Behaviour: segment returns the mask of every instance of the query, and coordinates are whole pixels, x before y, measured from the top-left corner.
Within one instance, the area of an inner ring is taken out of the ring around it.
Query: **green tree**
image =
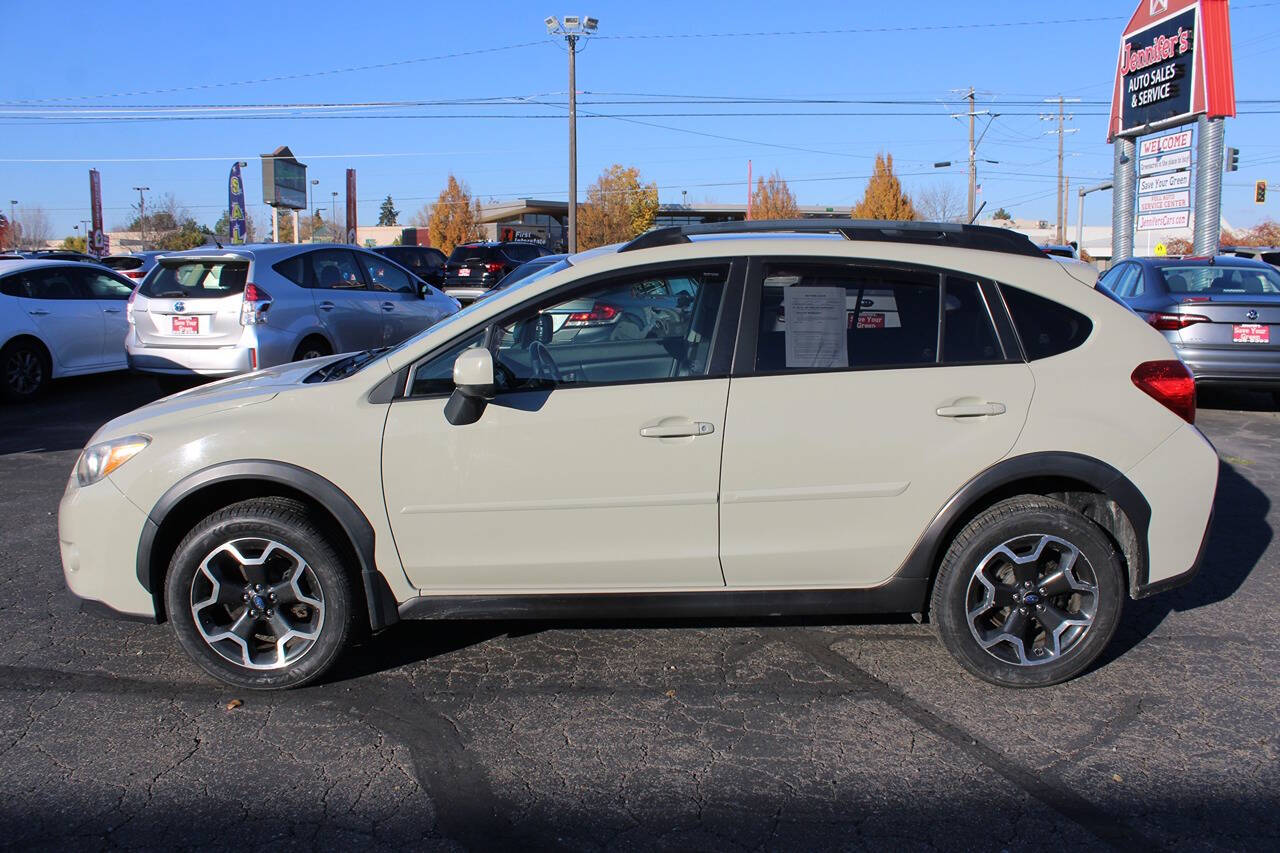
[[[400,212],[395,209],[392,197],[389,193],[380,206],[378,226],[393,226],[397,224],[397,220]]]
[[[1013,219],[1011,213],[1004,208],[1001,207],[992,214],[992,218],[996,220],[1012,221]]]
[[[863,199],[851,212],[851,216],[856,219],[888,220],[897,221],[917,219],[917,215],[911,200],[903,190],[900,181],[893,172],[893,160],[891,154],[877,154],[872,176],[869,181]]]
[[[70,251],[85,252],[87,248],[87,240],[84,236],[76,235],[65,237],[62,243],[62,248]]]

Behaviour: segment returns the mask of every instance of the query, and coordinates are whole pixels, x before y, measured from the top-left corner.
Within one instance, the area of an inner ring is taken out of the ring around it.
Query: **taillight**
[[[271,297],[265,290],[250,282],[245,285],[240,321],[242,325],[258,325],[267,323],[267,312],[271,303]]]
[[[1159,331],[1177,331],[1198,323],[1211,322],[1210,318],[1201,315],[1159,312],[1147,314],[1147,322]]]
[[[1193,424],[1195,420],[1195,382],[1193,376],[1184,363],[1178,360],[1161,360],[1141,363],[1131,374],[1131,379],[1137,387],[1187,422]]]
[[[129,270],[124,273],[125,276],[132,279],[142,279],[146,277],[146,272],[142,270]]]
[[[487,272],[492,274],[497,273],[502,269],[502,263],[490,262],[485,264],[485,268]]]
[[[615,306],[597,302],[589,312],[574,312],[569,314],[564,325],[568,327],[581,327],[605,325],[617,321],[621,311]]]
[[[135,287],[131,292],[127,300],[125,312],[127,322],[130,324],[134,324],[133,309],[134,304],[139,288]]]

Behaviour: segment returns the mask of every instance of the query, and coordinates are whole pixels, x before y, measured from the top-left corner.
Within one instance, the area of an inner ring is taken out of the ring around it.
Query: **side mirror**
[[[443,410],[447,420],[454,425],[465,425],[477,422],[484,411],[487,401],[495,395],[494,363],[491,352],[483,347],[474,347],[463,351],[455,361],[453,371],[455,389]]]

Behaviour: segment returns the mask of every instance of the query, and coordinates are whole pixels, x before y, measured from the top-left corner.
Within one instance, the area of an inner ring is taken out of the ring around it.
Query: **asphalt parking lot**
[[[180,654],[168,628],[107,621],[78,613],[62,586],[56,535],[56,505],[80,447],[101,422],[159,395],[148,380],[113,375],[63,382],[35,406],[0,408],[0,738],[0,848],[420,848],[921,849],[1036,850],[1092,847],[1275,850],[1280,844],[1280,550],[1272,534],[1280,520],[1280,416],[1268,396],[1223,392],[1202,397],[1199,423],[1223,456],[1214,527],[1203,572],[1190,586],[1127,606],[1121,632],[1098,667],[1067,685],[1032,692],[1000,690],[965,675],[924,627],[903,618],[848,621],[402,624],[355,650],[326,684],[280,695],[239,694],[207,679]]]

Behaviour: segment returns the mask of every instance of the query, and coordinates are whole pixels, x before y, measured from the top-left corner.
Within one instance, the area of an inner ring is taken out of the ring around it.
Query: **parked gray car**
[[[1280,275],[1274,267],[1260,261],[1226,255],[1209,258],[1134,258],[1113,266],[1098,283],[1163,333],[1193,373],[1198,385],[1211,384],[1270,389],[1280,402]]]
[[[388,258],[356,247],[336,244],[262,244],[221,248],[207,247],[163,255],[129,301],[126,349],[131,369],[166,376],[228,376],[298,360],[397,344],[459,310],[457,301],[421,281]]]

